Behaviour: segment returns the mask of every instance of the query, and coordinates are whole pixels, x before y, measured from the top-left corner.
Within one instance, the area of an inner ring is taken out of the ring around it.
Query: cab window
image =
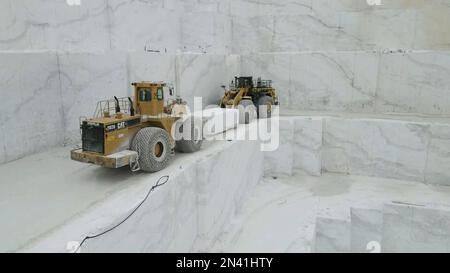
[[[158,96],[156,96],[158,100],[163,100],[163,89],[164,88],[160,87],[157,89],[157,93],[156,95]]]
[[[139,92],[139,101],[151,101],[151,91],[148,89],[140,89]]]

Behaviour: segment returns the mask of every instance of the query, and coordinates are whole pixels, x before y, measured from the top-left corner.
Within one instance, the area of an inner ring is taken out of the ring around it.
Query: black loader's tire
[[[131,148],[138,153],[138,159],[139,165],[141,170],[148,172],[156,172],[161,170],[167,167],[173,156],[170,140],[169,134],[164,130],[160,128],[154,127],[148,127],[140,130],[135,136],[132,141]]]

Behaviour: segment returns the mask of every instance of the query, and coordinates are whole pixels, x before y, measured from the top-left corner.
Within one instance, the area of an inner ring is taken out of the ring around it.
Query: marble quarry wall
[[[239,73],[240,59],[238,55],[231,55],[230,17],[224,12],[223,4],[218,1],[179,1],[159,0],[147,1],[99,0],[81,1],[79,5],[70,5],[64,0],[40,1],[5,0],[0,3],[0,79],[2,99],[0,103],[0,164],[55,146],[76,143],[80,140],[78,123],[81,116],[93,115],[96,101],[116,96],[126,96],[132,93],[130,82],[144,80],[165,81],[174,85],[178,94],[185,98],[192,107],[194,96],[203,96],[203,106],[218,102],[222,92],[221,85],[227,83],[229,78]]]
[[[444,123],[360,117],[352,118],[345,118],[329,116],[299,116],[295,117],[281,117],[279,122],[280,134],[280,147],[276,151],[264,153],[265,159],[265,174],[271,176],[289,176],[295,174],[302,174],[319,176],[326,172],[334,173],[391,178],[433,184],[450,185],[450,172],[448,166],[450,162],[448,155],[450,150],[450,123]]]
[[[381,6],[370,6],[363,0],[268,1],[232,1],[233,23],[233,51],[242,55],[242,74],[260,75],[273,80],[280,92],[281,105],[286,109],[295,110],[368,113],[406,113],[416,115],[450,115],[450,81],[448,76],[450,71],[450,31],[442,26],[450,24],[450,1],[392,0],[381,0]],[[247,39],[238,38],[250,33]]]
[[[448,206],[432,204],[405,204],[393,202],[386,202],[379,208],[350,208],[350,219],[323,218],[319,216],[316,220],[315,233],[313,245],[313,252],[324,253],[338,252],[343,253],[353,252],[358,253],[368,252],[377,253],[446,253],[450,252],[449,241],[449,226],[450,212]]]
[[[450,24],[450,0],[381,0],[382,6],[371,6],[362,0],[151,0],[144,1],[122,0],[81,0],[79,5],[70,5],[65,0],[6,0],[0,2],[0,90],[2,97],[0,105],[0,164],[54,146],[73,143],[79,140],[78,117],[92,115],[97,100],[130,94],[130,82],[136,80],[164,80],[174,84],[178,93],[183,96],[192,104],[192,95],[204,96],[204,104],[216,103],[222,93],[220,85],[227,83],[235,74],[247,74],[272,79],[279,92],[282,110],[372,113],[406,113],[417,115],[448,116],[450,112],[450,77],[450,29],[443,27]]]

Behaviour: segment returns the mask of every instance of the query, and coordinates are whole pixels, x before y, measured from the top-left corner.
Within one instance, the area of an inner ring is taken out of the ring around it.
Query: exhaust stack
[[[132,100],[129,96],[128,99],[130,103],[130,110],[129,108],[130,112],[130,115],[133,116],[135,115],[135,109],[134,109]]]
[[[121,111],[118,98],[115,96],[114,97],[116,106],[115,104],[115,112],[118,113]]]

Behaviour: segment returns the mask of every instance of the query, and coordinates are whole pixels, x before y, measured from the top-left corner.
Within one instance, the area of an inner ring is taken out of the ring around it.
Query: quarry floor
[[[10,219],[0,224],[0,252],[17,250],[34,240],[58,227],[119,191],[136,186],[149,180],[155,180],[164,175],[169,175],[182,166],[221,146],[221,142],[205,142],[201,151],[197,152],[195,156],[187,154],[177,154],[169,167],[157,173],[131,172],[129,168],[111,169],[101,167],[90,164],[86,164],[70,160],[70,153],[71,147],[65,147],[55,148],[45,152],[29,156],[0,166],[0,173],[2,177],[0,185],[0,219]]]
[[[287,177],[264,177],[253,190],[231,222],[231,226],[214,245],[212,251],[225,252],[311,252],[316,217],[324,217],[346,219],[350,218],[350,207],[365,208],[381,208],[384,203],[391,202],[414,204],[435,204],[450,205],[450,187],[427,185],[422,183],[380,178],[326,173],[319,177],[298,175]],[[1,251],[15,251],[41,236],[57,228],[119,190],[136,186],[152,177],[156,179],[163,175],[172,173],[197,157],[187,154],[179,154],[168,168],[156,174],[138,173],[131,173],[128,168],[113,170],[71,161],[68,155],[71,148],[64,147],[55,149],[18,160],[0,166],[3,183],[0,183],[0,218],[5,219],[0,226]],[[221,147],[224,142],[207,142],[199,155],[205,154]]]
[[[450,187],[427,185],[421,183],[390,179],[360,176],[333,174],[324,174],[319,177],[297,175],[289,177],[266,177],[258,184],[238,215],[233,222],[233,226],[216,245],[216,251],[233,252],[311,252],[315,228],[316,217],[322,217],[349,220],[350,216],[350,208],[360,208],[381,209],[384,203],[391,202],[403,204],[425,205],[438,204],[446,206],[450,205]]]

